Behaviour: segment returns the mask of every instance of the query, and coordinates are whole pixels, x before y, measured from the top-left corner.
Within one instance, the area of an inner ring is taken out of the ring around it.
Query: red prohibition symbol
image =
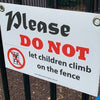
[[[7,54],[8,60],[13,67],[17,69],[22,69],[25,65],[25,60],[24,56],[21,51],[15,48],[10,48],[12,49],[9,49]],[[21,62],[17,57],[19,54],[22,59]],[[18,55],[17,56],[13,53],[16,52]],[[17,64],[14,63],[13,60],[17,62]],[[13,59],[12,60],[12,58],[13,58]]]

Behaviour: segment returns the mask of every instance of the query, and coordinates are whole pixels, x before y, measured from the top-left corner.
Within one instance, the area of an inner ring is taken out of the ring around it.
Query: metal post
[[[92,12],[93,14],[94,10],[94,0],[86,0],[88,1],[87,4],[87,12]],[[89,100],[89,95],[84,93],[82,93],[82,100]]]
[[[82,100],[89,100],[89,95],[84,93],[82,93]]]
[[[0,70],[1,70],[1,77],[2,77],[3,89],[4,91],[5,100],[10,100],[10,95],[9,95],[9,87],[8,87],[7,73],[6,74],[5,61],[4,61],[4,53],[3,53],[2,38],[1,38],[1,31],[0,31]],[[0,29],[1,30],[1,29]]]
[[[87,6],[86,4],[87,8],[86,6],[86,12],[91,12],[91,0],[87,0],[86,2]]]
[[[22,0],[15,0],[15,3],[18,4],[22,4]]]
[[[99,4],[99,0],[96,0],[96,12],[98,12]]]
[[[54,8],[58,9],[58,0],[54,0]]]
[[[45,7],[54,8],[54,6],[53,2],[54,4],[53,0],[47,0],[46,3],[47,6]]]
[[[71,2],[72,1],[68,0],[67,1],[69,5],[68,5],[71,10]]]
[[[51,100],[56,100],[57,96],[56,98],[56,84],[52,83],[50,83],[50,94]]]
[[[94,13],[94,0],[91,0],[91,12]]]
[[[31,100],[30,87],[29,76],[25,74],[23,74],[24,84],[25,97],[25,100]]]
[[[29,76],[29,75],[23,74],[24,86],[25,98],[25,100],[31,100],[30,85]],[[16,0],[17,5],[18,4],[22,4],[22,0]]]
[[[57,96],[56,89],[56,84],[52,83],[50,83],[50,94],[51,100],[56,100],[57,98],[57,97],[56,94]],[[54,0],[54,7],[52,7],[58,9],[58,0]]]

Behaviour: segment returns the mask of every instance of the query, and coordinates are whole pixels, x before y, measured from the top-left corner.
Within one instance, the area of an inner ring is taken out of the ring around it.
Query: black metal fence
[[[12,3],[17,4],[29,5],[33,6],[33,5],[35,6],[46,7],[59,9],[74,10],[90,12],[95,12],[99,13],[100,11],[100,0],[0,0],[0,2]],[[7,74],[4,61],[3,51],[2,42],[1,35],[0,36],[0,67],[2,80],[3,88],[4,92],[5,100],[10,100],[10,96],[8,83]],[[31,100],[30,85],[30,83],[29,76],[25,74],[23,74],[24,89],[25,95],[25,100]],[[57,100],[57,91],[56,84],[50,83],[50,99],[48,100]],[[82,93],[82,100],[89,100],[89,95]],[[34,100],[41,100],[36,98],[35,98]],[[0,33],[1,34],[1,31]]]
[[[81,11],[92,12],[100,12],[100,0],[48,0],[48,5],[47,6],[52,8],[57,7],[55,8],[62,9],[75,10]]]

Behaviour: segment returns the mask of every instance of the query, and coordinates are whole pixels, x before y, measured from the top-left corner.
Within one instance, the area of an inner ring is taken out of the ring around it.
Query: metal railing
[[[99,12],[99,8],[100,4],[99,0],[94,1],[96,0],[0,0],[2,2],[14,3],[17,4],[30,5],[32,6],[33,5],[35,6],[46,7],[58,9],[64,9],[77,10],[91,12]],[[5,66],[3,50],[1,35],[0,33],[0,67],[2,79],[3,86],[4,92],[5,100],[10,100],[9,90],[8,85],[7,75]],[[29,76],[25,74],[23,74],[24,89],[25,95],[25,100],[31,100],[30,85],[30,83]],[[51,100],[56,100],[57,98],[56,84],[50,83],[50,96]],[[88,95],[84,93],[82,93],[82,100],[89,100],[89,95]]]

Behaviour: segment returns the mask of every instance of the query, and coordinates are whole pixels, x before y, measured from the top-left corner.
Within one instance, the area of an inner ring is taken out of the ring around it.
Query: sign
[[[8,55],[7,56],[9,61],[11,65],[17,69],[22,69],[25,65],[25,59],[23,54],[22,53],[22,52],[15,48],[11,48],[10,50],[9,48]],[[18,60],[21,58],[23,60]]]
[[[2,3],[0,3],[1,8],[0,15],[0,21],[2,37],[4,52],[6,67],[13,70],[33,76],[41,79],[61,85],[75,90],[95,96],[97,96],[98,92],[99,77],[100,57],[100,15],[98,14],[71,11],[61,10],[52,9],[36,7],[25,6],[12,4]]]

